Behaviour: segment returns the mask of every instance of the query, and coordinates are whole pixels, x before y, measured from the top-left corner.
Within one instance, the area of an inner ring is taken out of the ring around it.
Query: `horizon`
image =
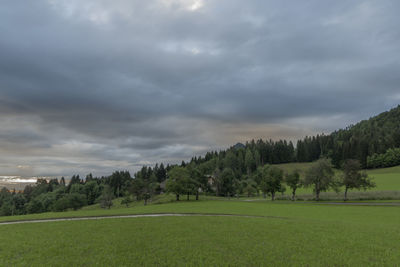
[[[325,3],[315,0],[304,3],[293,1],[284,5],[279,1],[152,0],[148,1],[65,1],[41,0],[25,3],[5,0],[0,11],[1,38],[0,45],[0,175],[24,177],[70,177],[75,174],[105,176],[116,170],[127,170],[132,174],[144,165],[153,167],[156,163],[173,164],[203,155],[209,151],[217,151],[254,139],[291,140],[296,146],[296,140],[322,133],[328,134],[389,110],[399,105],[400,34],[398,13],[400,3],[395,1],[345,1]]]

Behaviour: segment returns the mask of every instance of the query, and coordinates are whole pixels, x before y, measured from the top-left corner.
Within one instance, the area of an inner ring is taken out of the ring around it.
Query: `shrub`
[[[367,160],[367,168],[375,168],[390,167],[400,165],[400,148],[391,148],[393,149],[388,149],[385,153],[381,154],[372,154],[374,155],[368,157]]]

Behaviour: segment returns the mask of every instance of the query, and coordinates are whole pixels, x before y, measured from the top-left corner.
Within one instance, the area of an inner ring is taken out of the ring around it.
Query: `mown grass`
[[[295,204],[283,202],[272,203],[268,201],[254,202],[204,200],[126,208],[120,207],[113,210],[84,210],[67,213],[71,215],[81,215],[108,214],[112,211],[119,213],[218,213],[268,216],[263,218],[221,217],[170,217],[118,219],[40,223],[17,225],[0,225],[0,266],[52,265],[69,266],[86,266],[90,265],[111,266],[301,266],[394,266],[400,262],[400,227],[400,207],[343,206],[317,205],[309,203],[301,203]]]
[[[13,221],[54,218],[62,218],[96,216],[126,215],[131,214],[173,213],[191,213],[214,214],[231,214],[244,215],[267,216],[286,217],[289,213],[291,217],[300,218],[319,218],[323,211],[327,215],[333,211],[340,211],[334,216],[338,217],[341,214],[347,215],[351,214],[353,219],[357,218],[351,209],[343,206],[337,206],[326,209],[321,205],[311,202],[304,202],[278,201],[272,202],[268,200],[244,201],[232,199],[228,200],[216,200],[184,201],[161,204],[154,204],[146,206],[140,204],[127,208],[122,206],[109,209],[102,209],[95,205],[92,209],[83,209],[75,211],[59,212],[47,212],[47,213],[0,217],[0,221]],[[389,213],[384,209],[380,211],[379,218],[387,217],[387,219],[400,218],[400,214],[393,217],[393,214]],[[369,208],[373,208],[366,213],[359,213],[360,222],[367,220],[373,220],[368,213],[375,210],[373,206]],[[368,211],[366,209],[360,211]],[[350,211],[350,213],[345,212]]]

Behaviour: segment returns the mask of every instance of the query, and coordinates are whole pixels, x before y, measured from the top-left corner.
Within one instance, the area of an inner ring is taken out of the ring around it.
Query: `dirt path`
[[[147,214],[125,215],[99,216],[87,217],[64,218],[44,219],[28,220],[14,221],[4,222],[0,222],[0,226],[3,225],[19,224],[34,223],[58,222],[61,221],[71,221],[94,220],[108,219],[125,218],[132,218],[153,217],[174,217],[197,216],[205,216],[210,217],[214,216],[221,217],[233,217],[256,218],[266,218],[285,219],[289,219],[284,217],[268,216],[258,216],[246,215],[224,214],[210,214],[184,213],[180,214],[176,213],[166,213],[164,214]]]

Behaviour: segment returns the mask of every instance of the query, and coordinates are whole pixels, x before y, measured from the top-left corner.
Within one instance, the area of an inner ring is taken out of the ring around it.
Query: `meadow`
[[[69,221],[23,224],[9,225],[0,225],[0,266],[20,265],[86,266],[90,265],[111,266],[125,266],[129,265],[152,266],[292,266],[392,266],[399,262],[400,236],[400,207],[374,206],[330,205],[307,203],[297,203],[262,201],[239,201],[203,200],[201,201],[185,201],[126,208],[121,206],[109,210],[91,209],[59,214],[65,217],[119,214],[176,213],[256,215],[262,217],[234,217],[206,216],[108,219],[84,221]]]

